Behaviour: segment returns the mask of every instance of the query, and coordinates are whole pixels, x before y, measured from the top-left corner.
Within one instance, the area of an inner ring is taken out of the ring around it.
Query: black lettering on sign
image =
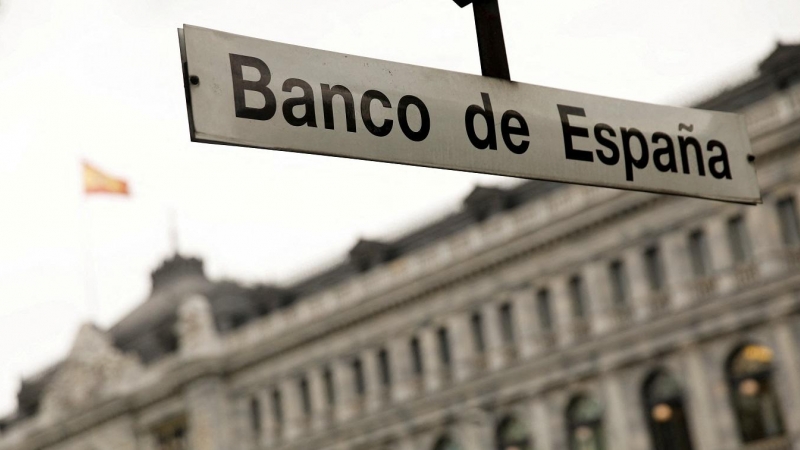
[[[696,161],[697,161],[698,173],[701,176],[705,176],[705,172],[704,163],[702,155],[702,151],[700,143],[693,137],[689,137],[679,136],[678,138],[681,157],[682,159],[682,165],[683,173],[689,174],[690,170],[688,154],[688,148],[693,147],[695,151]]]
[[[653,162],[655,167],[662,172],[669,172],[678,173],[675,151],[673,141],[668,134],[661,132],[655,132],[652,137],[652,143],[657,144],[661,141],[665,142],[667,146],[658,148],[653,151]],[[665,156],[667,157],[666,162],[661,158]]]
[[[623,127],[621,130],[621,136],[623,144],[623,150],[627,181],[633,181],[633,168],[643,169],[647,166],[649,159],[649,152],[646,140],[643,134],[638,129],[634,128],[628,129]],[[639,141],[640,153],[639,157],[636,159],[631,151],[631,138],[635,137]]]
[[[334,125],[333,102],[333,98],[338,95],[342,98],[344,102],[346,125],[347,131],[355,133],[356,129],[355,110],[353,96],[349,89],[340,85],[331,86],[327,84],[321,84],[323,107],[323,116],[325,124],[325,128],[331,130],[335,129]]]
[[[602,145],[611,152],[607,155],[602,149],[597,149],[596,152],[598,157],[601,162],[607,165],[615,165],[619,162],[620,156],[619,148],[615,142],[610,139],[603,136],[602,132],[607,132],[610,137],[616,137],[616,134],[612,127],[607,124],[601,123],[594,126],[594,135],[596,140]]]
[[[277,107],[275,95],[267,86],[271,80],[271,73],[267,65],[260,59],[243,55],[229,54],[233,86],[235,113],[236,117],[265,121],[271,119],[275,114]],[[245,90],[258,92],[262,94],[265,100],[265,105],[261,108],[254,108],[246,106],[245,97]],[[260,73],[260,78],[256,81],[244,80],[242,67],[245,66],[254,68]]]
[[[400,127],[406,137],[415,142],[419,142],[425,139],[429,134],[431,125],[430,116],[427,107],[421,99],[411,95],[406,95],[399,100],[398,107],[398,119]],[[408,123],[407,111],[408,107],[413,105],[418,109],[421,119],[421,125],[419,130],[415,131],[411,129]]]
[[[292,92],[293,88],[298,87],[302,89],[303,95],[299,97],[294,97],[286,99],[282,106],[282,111],[285,119],[290,125],[297,126],[307,125],[311,127],[316,127],[316,117],[314,95],[312,88],[309,83],[303,80],[295,78],[290,78],[285,81],[282,88],[284,92]],[[295,116],[293,112],[294,108],[302,105],[305,109],[305,114],[301,117]]]
[[[475,148],[483,150],[488,148],[492,150],[497,150],[497,146],[496,133],[494,123],[494,117],[489,94],[485,93],[481,93],[483,103],[483,107],[473,104],[467,108],[465,116],[465,125],[468,137],[470,141]],[[487,124],[487,136],[483,139],[479,138],[476,133],[474,124],[476,116],[481,116]]]
[[[578,127],[570,125],[568,116],[570,115],[582,117],[586,117],[584,109],[577,107],[557,104],[562,125],[562,129],[566,156],[567,159],[590,162],[593,162],[593,155],[590,151],[574,149],[572,139],[573,136],[582,137],[588,137],[589,133],[587,128]]]
[[[524,153],[528,150],[530,144],[528,140],[522,139],[519,144],[515,144],[511,138],[512,135],[529,137],[529,128],[523,116],[518,111],[510,110],[504,113],[501,120],[501,134],[505,144],[511,152],[520,155]],[[517,127],[511,124],[512,119],[518,122]]]
[[[361,101],[361,111],[362,119],[368,131],[374,135],[380,137],[386,136],[391,132],[393,125],[393,120],[389,119],[385,119],[382,126],[377,126],[373,121],[371,115],[370,107],[373,100],[378,100],[384,108],[391,108],[391,104],[388,98],[382,93],[376,90],[368,90],[363,95]]]
[[[731,175],[726,147],[721,142],[714,140],[710,140],[707,145],[707,151],[713,151],[714,148],[718,148],[721,154],[710,157],[708,162],[709,166],[709,170],[713,177],[717,179],[731,179]],[[721,168],[716,167],[721,164]]]

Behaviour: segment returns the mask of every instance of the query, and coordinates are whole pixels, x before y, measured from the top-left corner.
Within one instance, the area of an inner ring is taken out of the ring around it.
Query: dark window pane
[[[514,339],[514,332],[512,310],[512,305],[509,303],[505,303],[501,305],[499,310],[500,314],[500,321],[502,336],[503,340],[505,344],[509,344],[513,343]]]
[[[546,289],[541,289],[537,294],[537,308],[539,319],[539,324],[543,332],[551,332],[553,328],[552,317],[550,302],[550,292]]]
[[[261,407],[258,398],[255,397],[250,400],[250,406],[251,426],[256,436],[259,436],[261,432]]]
[[[331,369],[326,367],[323,372],[323,376],[325,388],[326,398],[329,406],[335,405],[335,392],[333,375]]]
[[[415,337],[410,340],[410,346],[412,362],[412,366],[414,374],[418,376],[422,375],[423,371],[423,367],[422,354],[419,339]]]
[[[800,222],[797,215],[796,203],[794,197],[788,197],[778,201],[777,206],[781,229],[784,242],[787,246],[797,246],[800,242]]]
[[[653,246],[646,249],[644,255],[647,275],[650,286],[653,291],[660,291],[663,287],[663,267],[659,248],[657,246]]]
[[[701,230],[696,230],[689,235],[689,249],[693,271],[696,276],[708,276],[711,272],[710,258],[706,234]]]
[[[729,243],[734,261],[737,263],[743,263],[750,260],[752,257],[752,252],[750,242],[745,223],[742,216],[737,216],[729,219],[727,226]]]
[[[449,339],[448,332],[446,328],[439,328],[437,332],[438,339],[439,345],[439,353],[442,364],[446,367],[450,366],[451,360]]]
[[[306,416],[310,416],[312,408],[310,394],[309,385],[306,377],[301,377],[299,384],[302,405],[303,411]]]
[[[613,301],[616,305],[622,305],[627,303],[629,295],[627,274],[625,268],[625,267],[621,261],[614,261],[609,265],[609,270],[611,281]]]
[[[382,349],[378,352],[379,367],[382,385],[386,387],[390,386],[392,381],[390,364],[388,350]]]
[[[283,411],[282,398],[280,390],[274,389],[272,393],[272,401],[273,415],[274,421],[276,425],[281,426],[283,422]]]
[[[483,325],[482,316],[477,312],[472,315],[471,320],[471,324],[474,346],[477,353],[485,353],[485,342],[483,332]]]
[[[576,275],[569,280],[569,287],[572,304],[572,308],[574,316],[582,319],[586,318],[585,295],[585,289],[583,281],[581,277]]]
[[[364,395],[366,390],[365,382],[362,363],[359,358],[355,358],[352,362],[352,368],[353,372],[354,382],[355,391],[357,395]]]

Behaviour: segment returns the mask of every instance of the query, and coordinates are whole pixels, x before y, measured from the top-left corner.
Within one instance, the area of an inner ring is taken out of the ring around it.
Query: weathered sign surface
[[[748,138],[742,117],[735,114],[647,104],[324,51],[267,41],[186,25],[179,31],[184,70],[191,137],[192,141],[309,153],[484,173],[691,196],[746,203],[761,201]]]

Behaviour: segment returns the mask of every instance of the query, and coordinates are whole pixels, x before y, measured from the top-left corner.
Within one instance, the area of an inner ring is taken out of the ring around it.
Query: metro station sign
[[[646,104],[490,78],[311,49],[186,25],[179,30],[191,137],[192,141],[280,150],[544,180],[681,195],[752,204],[761,200],[743,116],[737,114]]]

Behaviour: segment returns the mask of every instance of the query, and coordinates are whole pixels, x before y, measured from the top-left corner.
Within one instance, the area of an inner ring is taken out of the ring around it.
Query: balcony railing
[[[748,285],[752,283],[756,280],[758,275],[757,270],[757,265],[752,262],[747,262],[739,265],[734,268],[734,274],[736,281],[738,287],[743,287]]]
[[[649,300],[649,304],[651,309],[651,313],[659,313],[664,311],[669,308],[669,296],[667,292],[663,290],[651,293]]]
[[[695,297],[696,298],[701,298],[709,296],[715,292],[716,286],[716,278],[712,276],[703,276],[691,281],[689,286]]]
[[[574,319],[571,329],[572,329],[572,333],[575,339],[581,339],[589,335],[590,327],[589,321],[586,319]]]

